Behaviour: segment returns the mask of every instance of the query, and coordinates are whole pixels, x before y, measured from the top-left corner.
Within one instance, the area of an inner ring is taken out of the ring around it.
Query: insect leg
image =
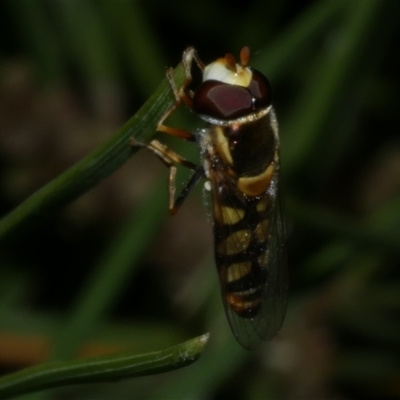
[[[189,131],[164,125],[164,121],[182,104],[182,100],[190,109],[192,103],[192,99],[186,92],[186,87],[191,83],[191,79],[190,68],[188,71],[185,66],[186,79],[181,88],[177,89],[172,73],[173,71],[170,67],[167,71],[166,76],[174,93],[176,101],[171,107],[161,118],[158,123],[156,130],[162,132],[190,141],[195,142],[195,135]]]
[[[182,62],[185,70],[185,80],[180,88],[177,87],[173,78],[173,69],[169,68],[167,71],[166,76],[173,91],[176,101],[174,105],[162,116],[158,123],[156,130],[162,132],[190,141],[195,141],[195,135],[188,131],[171,127],[164,125],[164,121],[183,103],[189,108],[192,109],[193,97],[193,93],[187,90],[192,80],[191,68],[193,60],[194,59],[200,69],[204,70],[204,64],[199,58],[196,51],[193,47],[189,47],[183,54]]]
[[[156,140],[151,141],[149,144],[144,144],[131,139],[130,144],[132,146],[145,147],[156,155],[169,169],[169,210],[172,215],[174,215],[182,204],[190,192],[204,174],[203,168],[198,166],[190,161],[185,159],[178,154],[171,150],[166,146]],[[182,165],[194,171],[194,173],[186,186],[176,200],[175,199],[176,188],[175,181],[177,169],[176,165]]]
[[[187,197],[200,180],[200,179],[204,177],[204,169],[202,166],[198,166],[189,180],[185,187],[180,194],[176,200],[172,202],[172,208],[171,205],[171,197],[170,200],[170,211],[171,215],[177,214],[176,213]]]
[[[177,102],[165,113],[158,123],[156,130],[160,132],[166,133],[170,135],[184,139],[188,141],[195,142],[196,138],[194,134],[193,133],[186,130],[185,130],[164,125],[164,121],[180,106],[181,102]]]

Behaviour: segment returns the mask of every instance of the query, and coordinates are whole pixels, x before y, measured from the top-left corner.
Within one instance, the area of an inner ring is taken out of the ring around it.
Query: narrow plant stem
[[[0,221],[0,241],[4,239],[19,229],[42,219],[47,215],[72,201],[93,187],[116,170],[130,158],[136,150],[131,147],[129,143],[132,137],[141,142],[146,142],[154,135],[157,124],[162,115],[171,107],[175,100],[166,78],[157,90],[143,106],[113,137],[64,173],[36,192]],[[178,85],[184,81],[184,71],[180,64],[174,72],[174,77]]]
[[[199,358],[209,338],[209,334],[204,334],[181,344],[159,351],[142,354],[125,353],[64,362],[56,362],[35,366],[0,378],[0,400],[23,394],[58,386],[111,381],[141,376],[161,373],[178,369],[191,364]]]

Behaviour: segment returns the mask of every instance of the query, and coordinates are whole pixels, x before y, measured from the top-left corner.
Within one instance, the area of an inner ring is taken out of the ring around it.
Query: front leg
[[[173,76],[173,69],[169,68],[167,71],[166,76],[173,91],[176,101],[172,106],[160,119],[157,126],[157,131],[162,132],[190,141],[196,141],[195,135],[188,131],[164,125],[165,120],[183,103],[190,109],[192,109],[193,101],[193,92],[188,89],[188,88],[192,81],[192,76],[191,71],[193,60],[194,60],[202,72],[204,69],[204,65],[198,56],[196,50],[192,47],[187,48],[183,54],[182,61],[185,72],[185,80],[179,89],[176,85]]]

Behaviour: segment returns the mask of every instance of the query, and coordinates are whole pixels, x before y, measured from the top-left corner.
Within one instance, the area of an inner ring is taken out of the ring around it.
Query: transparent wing
[[[246,198],[237,190],[234,182],[219,176],[211,176],[215,221],[214,228],[216,260],[220,280],[222,296],[227,317],[233,333],[240,344],[247,349],[252,349],[259,341],[272,339],[281,328],[286,310],[288,286],[285,245],[286,233],[283,208],[278,185],[278,177],[277,172],[267,192],[256,198]]]

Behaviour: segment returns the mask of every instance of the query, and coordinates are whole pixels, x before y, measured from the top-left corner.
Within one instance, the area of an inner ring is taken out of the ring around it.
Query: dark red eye
[[[248,88],[250,92],[254,98],[254,108],[259,109],[271,105],[272,101],[272,95],[271,97],[272,92],[270,84],[268,80],[262,73],[258,71],[253,69],[252,72],[252,80]]]
[[[212,117],[218,119],[227,120],[236,118],[247,115],[253,111],[253,97],[248,89],[240,86],[227,84],[216,80],[209,80],[202,83],[195,92],[193,100],[193,110],[197,113]]]
[[[263,74],[256,70],[252,70],[252,79],[248,87],[244,87],[225,83],[215,80],[208,80],[202,83],[195,92],[193,100],[193,110],[199,114],[222,120],[229,120],[248,115],[254,112],[271,105],[271,88],[268,80]]]

